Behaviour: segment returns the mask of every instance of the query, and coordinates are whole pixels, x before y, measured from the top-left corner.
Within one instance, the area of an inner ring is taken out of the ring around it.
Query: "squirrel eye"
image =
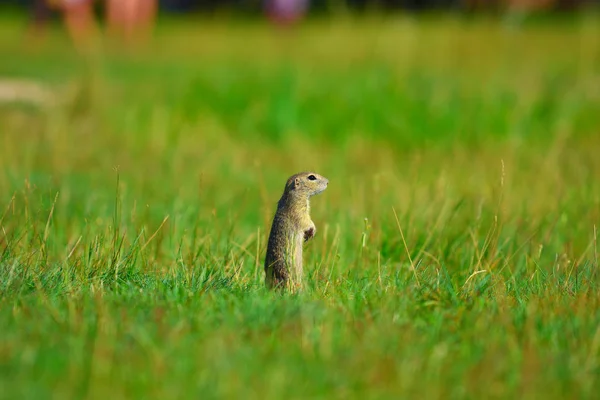
[[[315,176],[316,175],[309,175],[308,178],[309,180],[313,181],[317,179]]]

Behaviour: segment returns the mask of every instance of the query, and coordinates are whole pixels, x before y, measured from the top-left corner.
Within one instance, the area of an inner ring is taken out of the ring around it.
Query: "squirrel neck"
[[[309,200],[309,196],[295,196],[286,191],[282,196],[278,204],[278,210],[294,210],[294,214],[301,215],[305,213],[308,214],[310,210]]]

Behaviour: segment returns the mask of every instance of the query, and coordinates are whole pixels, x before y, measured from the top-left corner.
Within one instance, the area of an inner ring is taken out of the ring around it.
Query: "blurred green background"
[[[101,13],[89,30],[76,30],[60,12],[39,24],[15,5],[0,14],[0,398],[471,398],[593,398],[600,388],[600,329],[597,232],[600,219],[600,15],[592,6],[567,13],[522,11],[440,12],[377,11],[319,14],[284,22],[257,16],[214,13],[160,14],[150,29],[139,36],[109,30]],[[318,236],[305,245],[305,291],[298,295],[276,295],[264,290],[263,262],[268,229],[286,178],[301,170],[314,170],[330,179],[329,188],[310,202]]]

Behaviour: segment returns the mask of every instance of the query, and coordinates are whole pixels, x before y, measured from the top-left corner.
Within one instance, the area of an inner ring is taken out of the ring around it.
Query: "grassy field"
[[[122,49],[77,56],[57,26],[43,41],[28,42],[20,20],[0,20],[1,79],[26,78],[47,86],[58,100],[41,107],[25,103],[0,104],[0,398],[202,398],[593,398],[600,389],[600,298],[597,232],[600,226],[600,17],[590,15],[519,25],[509,21],[439,17],[314,21],[293,32],[280,32],[255,22],[161,21],[152,47],[127,55]],[[269,225],[287,176],[302,170],[314,170],[330,179],[329,189],[312,200],[312,216],[319,232],[305,247],[306,290],[301,295],[275,295],[264,290],[262,265]]]

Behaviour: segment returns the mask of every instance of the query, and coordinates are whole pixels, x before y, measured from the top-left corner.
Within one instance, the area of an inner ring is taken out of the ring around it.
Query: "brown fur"
[[[327,188],[328,180],[322,176],[311,172],[304,172],[292,176],[287,180],[283,195],[279,201],[277,210],[274,217],[269,238],[267,252],[265,260],[265,282],[268,288],[279,287],[300,288],[302,284],[302,278],[303,272],[302,267],[303,243],[313,237],[316,232],[316,228],[309,215],[310,209],[309,201],[310,197],[321,192]],[[312,176],[316,179],[308,179]]]

